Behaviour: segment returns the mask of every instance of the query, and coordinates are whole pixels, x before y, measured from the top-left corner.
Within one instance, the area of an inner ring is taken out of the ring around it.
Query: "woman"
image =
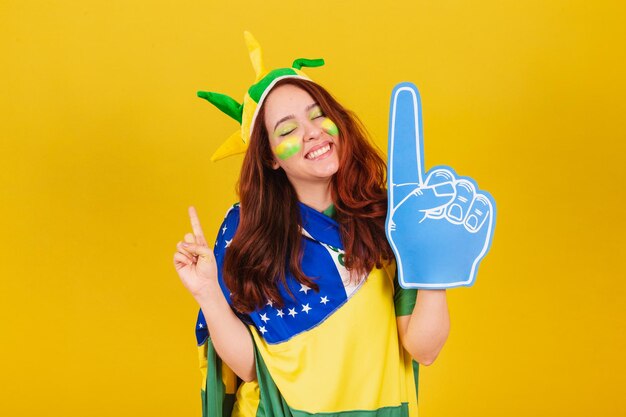
[[[201,307],[196,329],[203,372],[203,416],[264,416],[305,416],[322,414],[326,416],[417,416],[417,362],[428,365],[436,358],[447,337],[449,325],[445,291],[406,290],[398,287],[393,254],[383,232],[387,208],[384,161],[370,144],[358,119],[320,86],[301,76],[285,76],[277,71],[271,83],[265,83],[250,125],[250,136],[238,186],[240,200],[228,212],[218,234],[214,251],[209,249],[194,208],[189,209],[193,231],[178,243],[174,262],[181,279]]]

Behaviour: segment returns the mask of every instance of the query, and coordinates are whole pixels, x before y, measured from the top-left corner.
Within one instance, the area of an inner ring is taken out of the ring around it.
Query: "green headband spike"
[[[299,70],[303,67],[319,67],[324,65],[324,60],[322,59],[311,59],[299,58],[295,60],[294,60],[292,65],[293,66],[291,67]]]
[[[218,93],[212,92],[198,91],[197,96],[205,99],[214,105],[223,112],[240,123],[241,125],[242,121],[243,105],[238,103],[237,101],[230,97],[226,95]]]

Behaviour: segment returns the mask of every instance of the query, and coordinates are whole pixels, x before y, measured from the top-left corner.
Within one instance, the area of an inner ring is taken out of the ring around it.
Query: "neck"
[[[294,184],[294,187],[298,196],[299,201],[308,206],[316,210],[321,212],[325,210],[333,203],[331,193],[331,188],[330,181],[326,182],[318,182],[302,184]]]

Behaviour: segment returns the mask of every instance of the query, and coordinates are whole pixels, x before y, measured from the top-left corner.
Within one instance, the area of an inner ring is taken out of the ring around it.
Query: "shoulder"
[[[240,205],[238,201],[229,207],[225,213],[221,228],[225,226],[235,228],[238,226],[240,215]]]
[[[231,205],[227,210],[224,216],[224,220],[231,218],[239,218],[240,210],[240,204],[241,203],[237,202]]]
[[[396,262],[394,257],[393,257],[389,260],[385,261],[383,260],[382,264],[383,264],[382,268],[385,272],[387,276],[391,281],[395,283],[396,279],[396,275],[397,271]]]
[[[239,203],[233,203],[227,210],[217,233],[215,244],[215,254],[216,258],[221,258],[232,240],[239,224]]]

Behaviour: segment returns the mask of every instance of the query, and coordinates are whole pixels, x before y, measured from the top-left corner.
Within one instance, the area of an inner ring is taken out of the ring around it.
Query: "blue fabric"
[[[302,203],[299,203],[303,229],[312,237],[302,236],[303,256],[301,266],[305,275],[314,279],[320,289],[319,293],[299,283],[291,273],[287,274],[287,284],[295,299],[291,297],[283,286],[279,284],[279,291],[285,304],[284,308],[278,310],[269,299],[264,307],[247,315],[238,314],[243,321],[254,325],[268,343],[281,343],[300,333],[317,326],[348,300],[348,296],[340,272],[342,268],[343,250],[339,232],[339,225],[335,220]],[[222,269],[226,251],[236,232],[239,223],[240,205],[236,204],[228,212],[221,226],[216,241],[214,251],[217,263],[219,284],[227,300],[231,304],[231,293],[224,283]],[[196,335],[198,344],[202,344],[208,335],[203,315],[199,313],[196,325]]]

